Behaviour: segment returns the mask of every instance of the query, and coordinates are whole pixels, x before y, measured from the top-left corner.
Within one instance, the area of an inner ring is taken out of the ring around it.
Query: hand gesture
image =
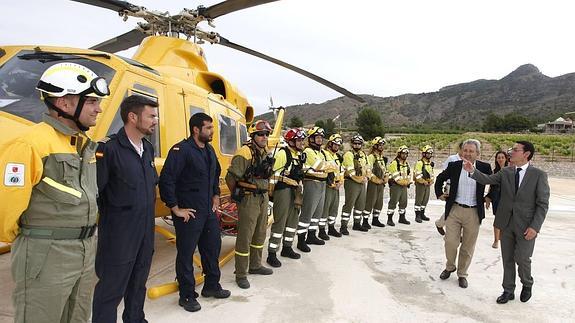
[[[179,208],[178,206],[174,206],[172,209],[173,214],[184,219],[184,222],[188,222],[190,218],[195,218],[195,214],[196,210],[191,208]]]
[[[464,170],[470,173],[474,172],[475,168],[471,162],[465,159],[463,159],[463,166]]]

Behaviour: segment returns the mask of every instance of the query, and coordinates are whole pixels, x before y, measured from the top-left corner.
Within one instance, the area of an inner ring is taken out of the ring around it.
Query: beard
[[[212,141],[212,135],[206,135],[202,133],[200,133],[198,137],[199,141],[200,141],[205,144],[206,144]]]
[[[143,127],[141,123],[139,121],[136,125],[136,129],[141,133],[146,136],[149,136],[153,134],[154,132],[154,128],[156,127],[151,127],[147,128]]]

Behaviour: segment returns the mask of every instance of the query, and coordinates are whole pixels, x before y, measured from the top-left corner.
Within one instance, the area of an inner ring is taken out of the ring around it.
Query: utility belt
[[[323,178],[310,175],[306,175],[304,178],[304,180],[312,180],[316,181],[325,182],[327,181],[327,177],[325,177]]]
[[[85,226],[77,228],[53,227],[39,227],[24,225],[21,226],[20,230],[20,234],[27,237],[41,239],[66,240],[86,239],[92,237],[96,231],[97,225],[95,224],[91,226]]]

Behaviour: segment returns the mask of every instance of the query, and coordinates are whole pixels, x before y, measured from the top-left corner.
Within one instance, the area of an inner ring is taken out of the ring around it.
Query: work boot
[[[323,240],[326,241],[330,240],[330,238],[326,232],[325,229],[325,227],[319,229],[318,237]]]
[[[250,288],[250,284],[247,278],[245,277],[236,277],[236,282],[238,286],[239,287],[243,289],[248,289]]]
[[[338,238],[342,236],[343,235],[336,230],[334,225],[329,225],[328,228],[328,235],[335,236],[333,237],[338,237]]]
[[[341,222],[340,233],[343,235],[349,235],[349,232],[347,227],[348,225],[348,221],[343,221]]]
[[[275,268],[281,267],[282,264],[281,263],[278,259],[275,252],[269,252],[266,261],[269,265]],[[285,247],[284,248],[285,250]],[[283,254],[283,251],[282,252]]]
[[[395,223],[393,221],[393,214],[388,214],[388,218],[387,223],[388,226],[395,226]]]
[[[366,231],[367,231],[372,228],[370,224],[369,226],[369,219],[364,217],[363,219],[362,226],[362,227],[366,229]]]
[[[421,211],[415,211],[415,221],[418,223],[422,223],[421,215]],[[400,221],[401,223],[401,220]]]
[[[405,214],[405,213],[399,215],[399,220],[398,222],[402,224],[410,225],[410,222],[406,219]]]
[[[254,269],[250,268],[248,272],[250,273],[248,274],[261,275],[269,275],[273,274],[273,270],[269,268],[263,266],[259,266],[261,267]]]
[[[302,234],[298,234],[298,239],[297,248],[301,251],[307,253],[311,251],[311,248],[307,245],[306,240],[306,233],[300,233]]]
[[[301,257],[301,255],[293,250],[291,246],[289,247],[284,246],[282,249],[281,254],[282,257],[286,257],[292,259],[300,259]]]
[[[378,218],[378,216],[373,216],[372,221],[372,225],[378,227],[385,227],[385,224],[381,223]]]
[[[355,220],[354,218],[354,223],[352,229],[353,230],[357,231],[366,232],[369,230],[361,225],[361,220]]]
[[[309,230],[307,235],[307,239],[305,241],[307,244],[312,245],[325,245],[325,241],[322,240],[317,238],[316,235],[316,231],[314,230]]]
[[[425,215],[425,209],[423,210],[421,210],[420,216],[423,221],[430,221],[430,218]]]

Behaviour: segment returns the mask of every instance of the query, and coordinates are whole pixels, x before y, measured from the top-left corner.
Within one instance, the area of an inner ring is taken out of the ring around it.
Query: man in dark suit
[[[529,165],[535,151],[533,144],[526,141],[519,141],[514,144],[511,155],[511,161],[514,166],[505,168],[499,172],[489,176],[484,174],[482,170],[478,168],[479,172],[475,171],[473,165],[466,161],[464,167],[477,182],[485,184],[498,184],[501,188],[501,201],[496,213],[494,226],[501,230],[501,247],[502,259],[504,270],[503,285],[504,293],[497,299],[497,303],[503,304],[514,299],[515,280],[516,280],[515,264],[518,264],[518,273],[523,286],[520,298],[521,302],[526,302],[530,299],[532,292],[533,278],[531,274],[531,258],[534,249],[535,239],[545,219],[548,208],[550,192],[546,172]]]
[[[445,222],[446,230],[445,241],[446,267],[440,275],[441,280],[446,280],[457,268],[458,282],[461,288],[467,288],[468,269],[472,259],[481,221],[485,217],[484,206],[484,194],[485,186],[477,182],[468,176],[468,172],[463,169],[463,161],[449,162],[446,169],[438,175],[435,184],[435,191],[438,198],[446,201],[445,212]],[[480,141],[472,139],[463,142],[462,149],[462,157],[467,160],[484,173],[492,174],[490,164],[476,160],[480,151]],[[443,194],[442,187],[448,179],[451,183],[449,195]],[[458,257],[458,267],[455,266],[455,261]],[[458,256],[458,248],[461,242]]]

